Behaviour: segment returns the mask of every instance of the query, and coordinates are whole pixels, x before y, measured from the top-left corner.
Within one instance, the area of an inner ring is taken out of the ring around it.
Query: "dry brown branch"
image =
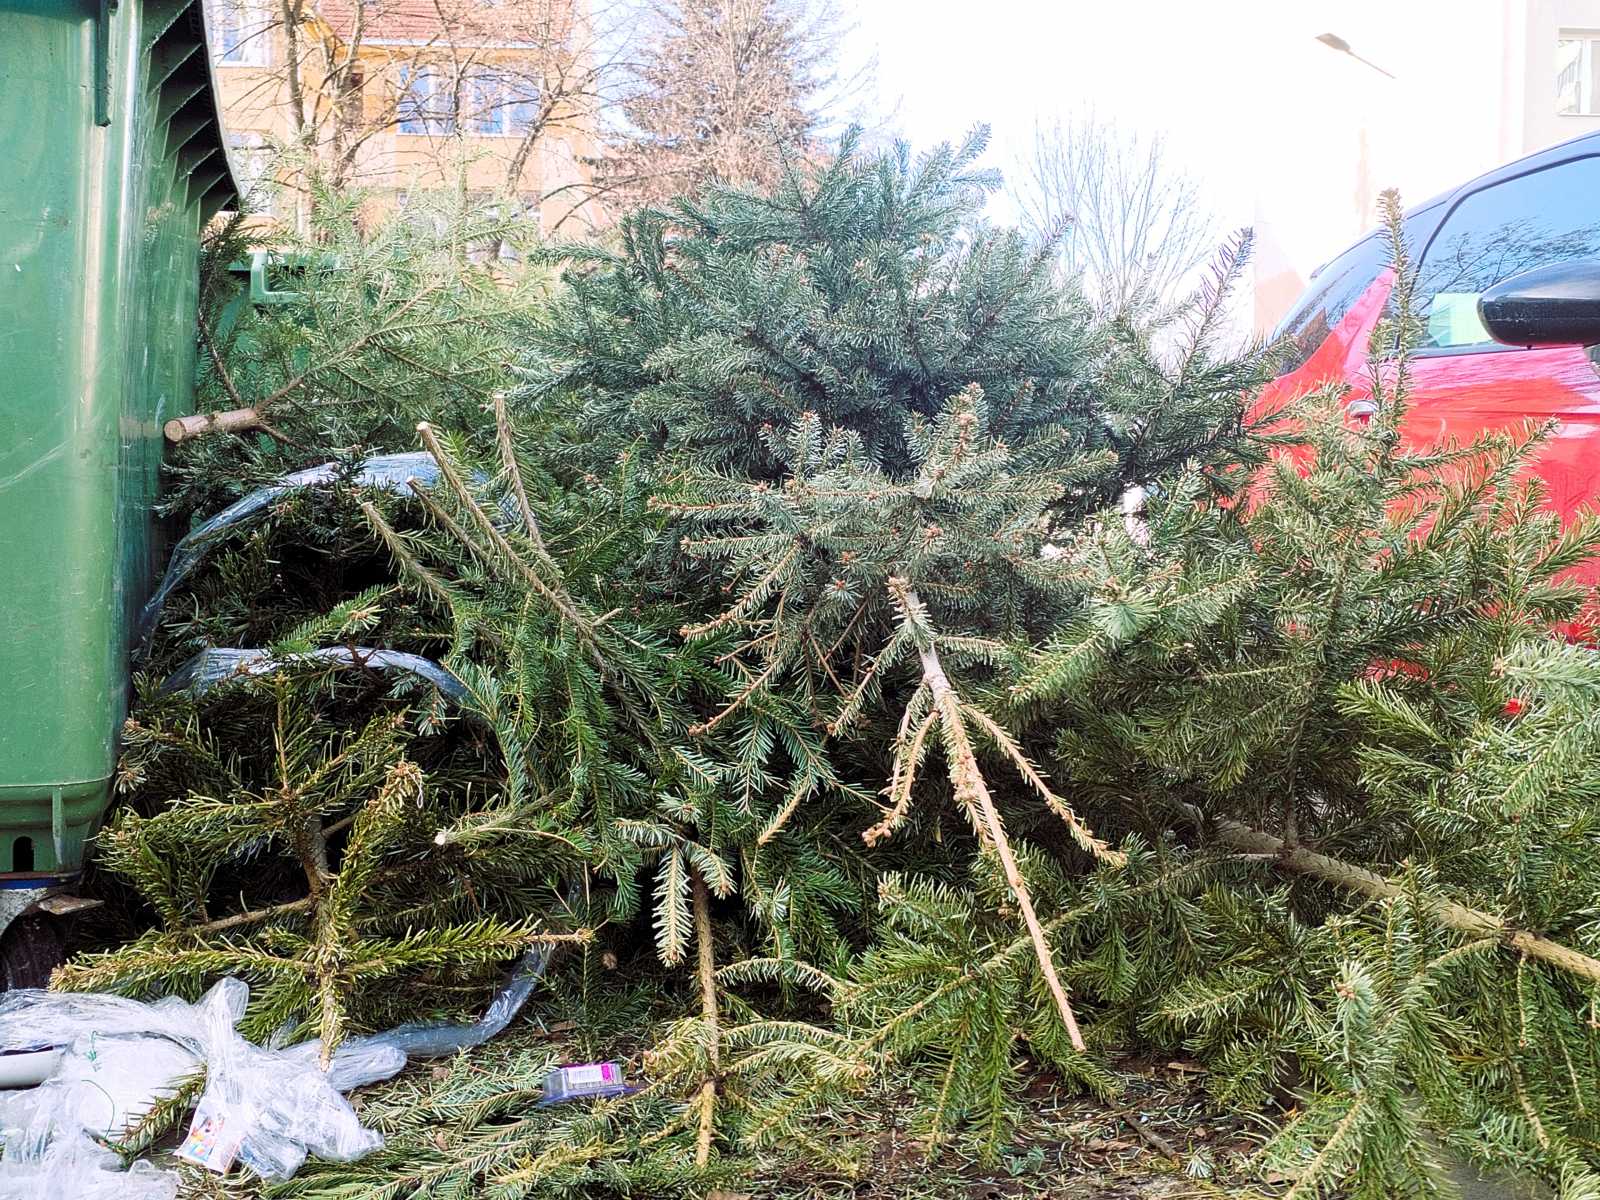
[[[926,715],[907,739],[903,728],[899,744],[905,748],[896,755],[893,767],[893,776],[887,792],[889,806],[882,821],[863,832],[862,837],[869,847],[890,836],[903,821],[910,807],[917,768],[923,755],[927,737],[941,713],[935,708]],[[908,705],[907,714],[912,710]]]
[[[765,846],[783,830],[802,802],[813,790],[809,787],[796,786],[791,788],[790,793],[783,806],[759,833],[756,840],[757,846]]]
[[[798,554],[798,545],[790,547],[770,569],[730,608],[708,622],[696,625],[685,625],[679,629],[680,636],[690,639],[704,636],[732,623],[743,619],[761,603],[769,593],[767,589],[790,565]]]
[[[996,747],[1008,757],[1023,777],[1045,801],[1048,808],[1064,822],[1079,846],[1099,859],[1119,866],[1125,864],[1127,855],[1111,849],[1103,840],[1096,837],[1065,801],[1051,790],[1039,770],[1025,755],[1010,734],[974,705],[963,705],[963,712],[985,732]]]
[[[716,1078],[720,1063],[720,1032],[715,977],[715,960],[710,911],[710,892],[697,866],[690,865],[692,904],[697,943],[697,973],[701,988],[702,1018],[708,1027],[707,1039],[709,1058],[709,1072],[699,1089],[696,1104],[698,1108],[699,1124],[696,1143],[696,1165],[703,1168],[708,1164],[712,1140],[717,1083]]]
[[[1054,966],[1053,955],[983,774],[964,722],[962,702],[948,678],[937,651],[930,641],[918,647],[924,682],[930,691],[945,749],[950,781],[976,832],[997,853],[1008,885],[1020,909],[1042,974],[1075,1050],[1087,1050],[1071,1006]],[[904,580],[892,579],[889,585],[904,612],[910,613],[922,610],[921,600]]]
[[[753,678],[729,704],[713,716],[704,722],[691,726],[687,731],[692,736],[701,736],[712,731],[724,720],[740,708],[781,669],[787,660],[782,656],[776,654],[765,670]]]

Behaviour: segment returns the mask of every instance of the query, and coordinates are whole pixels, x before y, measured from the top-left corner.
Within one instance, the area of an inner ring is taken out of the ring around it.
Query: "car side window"
[[[1284,360],[1278,368],[1285,372],[1296,369],[1305,363],[1387,265],[1389,253],[1388,238],[1375,232],[1354,245],[1324,267],[1314,276],[1306,293],[1274,331],[1271,342],[1284,348]]]
[[[1419,349],[1465,351],[1497,345],[1478,319],[1477,298],[1492,285],[1533,268],[1576,259],[1600,257],[1600,157],[1589,157],[1566,162],[1498,183],[1464,197],[1447,216],[1422,257],[1414,293],[1415,309],[1424,327]]]

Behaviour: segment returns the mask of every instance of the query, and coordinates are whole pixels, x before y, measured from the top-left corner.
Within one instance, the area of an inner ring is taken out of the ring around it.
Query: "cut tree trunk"
[[[1375,872],[1299,847],[1290,847],[1281,839],[1225,819],[1217,824],[1219,837],[1228,847],[1248,853],[1271,856],[1278,868],[1311,877],[1381,900],[1415,897],[1422,909],[1446,927],[1472,937],[1497,939],[1510,950],[1563,969],[1593,984],[1600,984],[1600,960],[1516,927],[1494,915],[1448,901],[1415,894]]]
[[[177,444],[193,438],[215,433],[239,433],[264,430],[264,422],[255,407],[242,408],[182,416],[167,421],[164,426],[164,435],[168,441]]]

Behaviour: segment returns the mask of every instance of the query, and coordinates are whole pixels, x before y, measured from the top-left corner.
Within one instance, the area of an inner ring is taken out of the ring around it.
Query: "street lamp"
[[[1315,40],[1338,52],[1349,56],[1391,79],[1396,78],[1392,73],[1355,53],[1348,42],[1336,34],[1330,32],[1317,35]]]

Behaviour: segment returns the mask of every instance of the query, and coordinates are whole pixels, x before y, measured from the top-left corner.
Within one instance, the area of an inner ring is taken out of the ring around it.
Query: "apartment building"
[[[268,220],[303,225],[307,207],[305,181],[313,170],[328,182],[369,188],[377,205],[402,204],[417,190],[454,186],[527,214],[545,234],[576,235],[603,222],[604,215],[588,186],[595,156],[598,73],[583,0],[207,0],[215,69],[236,164],[257,211]]]

